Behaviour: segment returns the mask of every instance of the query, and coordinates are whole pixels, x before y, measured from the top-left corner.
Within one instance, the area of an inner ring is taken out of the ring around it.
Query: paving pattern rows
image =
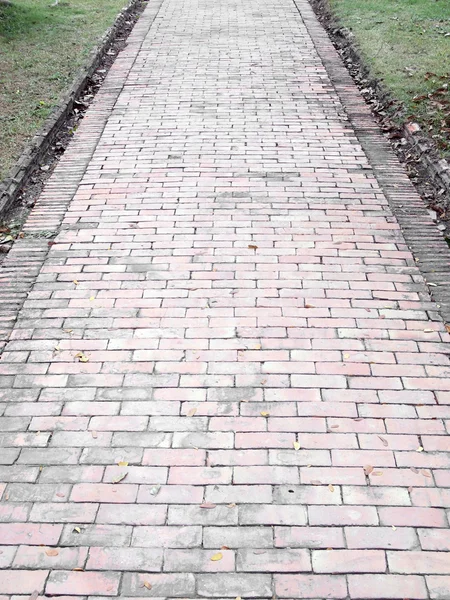
[[[127,598],[446,599],[450,597],[449,466],[450,380],[448,335],[412,256],[301,17],[307,1],[274,0],[152,1],[114,68],[27,225],[30,231],[63,223],[16,321],[2,356],[0,402],[0,600],[58,596],[67,599]],[[67,209],[57,208],[60,181],[77,188]]]

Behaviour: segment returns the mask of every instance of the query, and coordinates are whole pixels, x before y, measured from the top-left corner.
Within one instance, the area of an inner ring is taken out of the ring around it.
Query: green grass
[[[68,88],[97,40],[112,24],[116,15],[127,4],[127,0],[61,0],[58,6],[50,7],[54,0],[14,0],[12,6],[0,5],[0,180],[4,178],[22,151],[26,142],[33,136],[49,114],[64,90]]]
[[[450,0],[330,0],[332,10],[339,18],[342,24],[352,31],[365,61],[374,76],[381,80],[394,98],[404,103],[406,116],[417,120],[434,138],[444,155],[450,156],[450,90],[443,89],[432,96],[427,97],[447,83],[450,89]]]

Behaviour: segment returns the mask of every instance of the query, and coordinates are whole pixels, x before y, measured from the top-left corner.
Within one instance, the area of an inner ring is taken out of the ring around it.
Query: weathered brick
[[[76,572],[60,570],[62,571],[51,571],[45,588],[46,594],[53,595],[57,595],[70,594],[78,596],[90,595],[111,596],[117,596],[120,579],[120,573],[114,573]]]
[[[419,600],[425,600],[428,596],[425,582],[423,577],[411,575],[407,576],[399,575],[369,574],[364,575],[348,575],[348,581],[350,597],[365,599],[389,600],[409,598],[413,598]]]

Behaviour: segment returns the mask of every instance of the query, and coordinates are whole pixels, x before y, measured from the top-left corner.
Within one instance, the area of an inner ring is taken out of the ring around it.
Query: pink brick
[[[33,545],[56,545],[60,537],[62,530],[62,525],[25,523],[20,523],[6,524],[0,524],[0,535],[1,543],[7,545],[16,545],[20,544]]]
[[[344,536],[342,528],[336,527],[275,527],[275,547],[323,548],[341,548],[345,546]]]
[[[424,578],[419,576],[387,575],[378,574],[374,575],[349,575],[348,580],[350,597],[365,599],[388,600],[411,598],[419,600],[425,600],[428,596],[425,584]]]
[[[314,550],[312,553],[312,564],[314,572],[319,573],[350,573],[348,572],[370,573],[385,572],[386,568],[386,564],[385,553],[380,550]]]
[[[345,577],[340,575],[274,575],[275,591],[278,597],[285,598],[299,598],[308,599],[312,598],[335,599],[342,599],[347,597],[347,587]]]
[[[388,552],[387,556],[389,567],[391,573],[410,574],[450,574],[450,564],[448,560],[448,555],[442,552],[410,551],[412,552]]]
[[[168,484],[194,485],[217,484],[224,484],[231,483],[232,471],[230,467],[170,467]]]
[[[414,529],[406,527],[398,527],[394,529],[391,527],[379,527],[346,527],[345,532],[347,543],[349,548],[367,549],[371,548],[376,549],[391,549],[406,550],[415,548],[417,545],[417,535]]]
[[[265,573],[270,572],[307,572],[311,571],[311,563],[308,551],[303,549],[269,549],[263,550],[243,549],[238,551],[237,562],[237,568],[239,571],[256,572],[261,572]]]
[[[48,570],[35,570],[37,571],[22,570],[16,569],[18,570],[4,570],[0,571],[0,589],[6,594],[31,594],[36,591],[42,593],[44,589],[45,582],[48,574]]]
[[[70,571],[54,571],[50,573],[45,590],[47,594],[59,595],[66,594],[71,594],[76,596],[93,595],[108,596],[117,595],[120,578],[120,573],[114,573],[76,572]]]
[[[196,449],[169,449],[160,448],[156,449],[145,449],[141,464],[154,466],[158,465],[165,466],[200,466],[205,464],[206,458],[206,453],[204,450]]]
[[[432,600],[445,600],[449,596],[450,592],[450,577],[444,576],[431,575],[426,577],[427,586]]]
[[[444,510],[436,508],[408,507],[379,507],[380,524],[385,525],[403,526],[424,527],[447,527],[448,525]]]
[[[137,485],[123,483],[113,484],[78,484],[74,485],[71,495],[71,500],[75,502],[104,502],[109,503],[113,502],[121,503],[134,502],[138,491]]]
[[[310,525],[336,526],[343,525],[378,525],[378,517],[375,507],[359,506],[330,506],[326,508],[326,512],[321,506],[308,506],[309,521]]]

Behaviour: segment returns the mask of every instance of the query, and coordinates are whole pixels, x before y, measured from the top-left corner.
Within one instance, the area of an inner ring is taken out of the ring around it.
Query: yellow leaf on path
[[[195,415],[197,411],[197,408],[193,408],[188,411],[187,416],[191,417]]]
[[[52,556],[50,557],[57,556],[59,553],[59,551],[55,549],[52,548],[47,550],[46,549],[45,554],[48,556]]]
[[[335,490],[334,486],[331,484],[329,484],[328,487],[331,492],[334,492]]]
[[[382,476],[383,473],[380,471],[373,471],[372,475],[375,476]]]
[[[119,461],[118,464],[118,466],[125,467],[127,467],[129,463],[125,461]]]
[[[98,435],[96,431],[93,431],[91,432],[92,438],[97,439]]]
[[[373,466],[369,465],[367,465],[364,467],[364,471],[366,475],[370,475],[373,471],[374,470]]]
[[[421,452],[425,449],[421,446],[420,446],[416,449],[417,452]]]
[[[90,301],[94,301],[95,299],[94,295],[93,297],[92,295],[89,299]]]
[[[81,529],[80,527],[76,527],[72,530],[77,533],[81,533]]]
[[[144,581],[143,583],[143,587],[144,587],[150,590],[152,589],[152,585],[147,581]]]
[[[78,283],[78,280],[73,280],[73,283],[76,285],[78,285],[79,281]]]
[[[294,441],[293,444],[293,446],[295,450],[299,450],[300,448],[300,443],[298,441]]]
[[[397,528],[396,527],[396,526],[392,525],[392,528],[395,532]]]
[[[78,361],[84,363],[88,362],[89,359],[88,358],[83,352],[79,352],[74,356],[80,360]]]
[[[126,472],[120,474],[119,475],[112,479],[112,483],[115,484],[120,482],[126,477],[128,473]]]
[[[212,561],[218,561],[222,560],[223,556],[224,555],[220,552],[219,552],[215,554],[209,559]]]
[[[236,507],[236,503],[231,503],[227,505],[228,508],[232,508]]]
[[[269,412],[263,411],[260,412],[261,416],[266,417],[270,416],[269,415]]]

